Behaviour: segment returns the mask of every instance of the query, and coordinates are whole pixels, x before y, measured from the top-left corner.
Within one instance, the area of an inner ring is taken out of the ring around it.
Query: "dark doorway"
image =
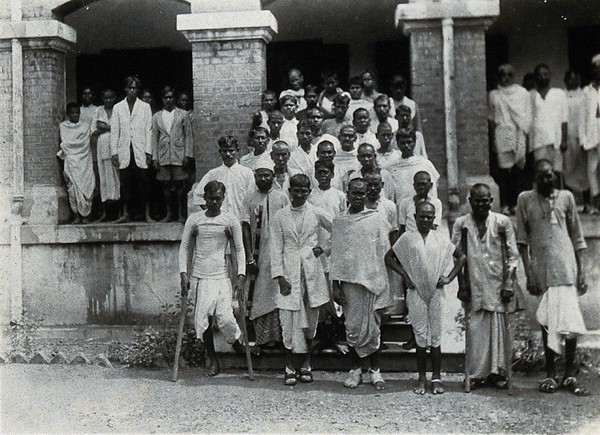
[[[592,79],[591,62],[591,58],[600,52],[600,26],[584,26],[580,27],[572,27],[568,29],[568,37],[569,65],[570,69],[577,71],[581,77],[581,82],[582,86],[588,84]]]
[[[341,86],[345,88],[348,80],[349,62],[349,49],[347,44],[325,44],[320,40],[310,40],[306,41],[287,41],[270,43],[267,47],[267,87],[278,93],[287,88],[287,76],[290,69],[297,68],[302,71],[304,78],[304,85],[313,84],[321,87],[321,73],[329,71],[336,72]]]
[[[393,75],[400,74],[407,80],[408,84],[407,96],[411,96],[410,54],[410,40],[407,36],[397,40],[381,41],[375,42],[375,77],[379,92],[385,93],[389,94],[389,84]]]
[[[486,45],[486,68],[487,90],[489,91],[497,87],[497,72],[500,65],[509,63],[508,48],[508,39],[506,35],[502,34],[496,34],[494,35],[486,35],[485,43]],[[515,83],[521,83],[521,77],[514,77]]]
[[[98,97],[97,103],[102,104],[99,100],[100,91],[107,88],[115,89],[119,100],[124,97],[124,88],[123,81],[125,77],[133,75],[141,79],[143,89],[148,89],[152,92],[155,102],[158,106],[153,109],[160,109],[160,89],[167,84],[174,86],[178,91],[192,92],[192,59],[191,52],[181,51],[174,51],[168,48],[153,48],[149,49],[113,50],[104,50],[99,54],[79,55],[76,60],[76,73],[77,95],[81,95],[83,87],[92,87]]]

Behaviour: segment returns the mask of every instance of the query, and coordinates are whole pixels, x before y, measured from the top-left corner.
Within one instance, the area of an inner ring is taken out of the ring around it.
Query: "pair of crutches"
[[[508,394],[513,395],[512,364],[512,341],[510,333],[510,300],[514,295],[513,286],[515,277],[514,270],[511,272],[510,264],[508,258],[508,249],[506,231],[504,228],[499,228],[499,234],[501,243],[502,263],[502,278],[501,299],[503,304],[504,336],[505,334],[504,346],[505,362],[507,373],[507,380]],[[463,270],[462,282],[459,282],[459,292],[458,297],[464,304],[465,332],[465,392],[470,393],[470,382],[471,352],[469,351],[470,331],[469,317],[470,313],[471,292],[469,272],[467,262]],[[464,254],[467,255],[467,238],[468,234],[467,229],[463,227],[461,231],[461,246]]]
[[[246,276],[243,288],[238,290],[238,303],[240,307],[240,317],[239,321],[244,343],[249,379],[254,380],[250,346],[246,322],[248,297],[251,281],[250,277]],[[187,302],[189,289],[182,294],[181,301],[181,308],[178,327],[175,355],[171,376],[173,382],[177,382],[180,355],[182,346],[183,334],[187,311]]]

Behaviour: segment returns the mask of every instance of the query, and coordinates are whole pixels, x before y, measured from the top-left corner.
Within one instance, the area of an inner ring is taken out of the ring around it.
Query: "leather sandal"
[[[540,392],[548,393],[550,394],[555,393],[558,388],[558,384],[556,380],[556,379],[549,377],[543,380],[540,384],[538,388]]]
[[[285,372],[284,377],[284,385],[287,386],[293,386],[297,384],[296,374],[295,373],[291,373]]]
[[[313,377],[312,373],[310,369],[303,368],[299,370],[298,379],[303,383],[309,383],[313,382]]]
[[[587,396],[590,394],[585,388],[580,386],[576,378],[572,376],[571,377],[567,377],[562,381],[562,386],[570,392],[578,396]]]

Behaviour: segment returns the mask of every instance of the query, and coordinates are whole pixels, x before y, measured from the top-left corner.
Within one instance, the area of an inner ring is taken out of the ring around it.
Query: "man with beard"
[[[577,344],[577,336],[585,333],[586,329],[577,298],[588,290],[584,269],[586,257],[586,245],[580,224],[573,195],[569,191],[555,189],[555,173],[551,162],[545,159],[540,159],[534,165],[535,189],[520,194],[517,203],[517,226],[516,239],[526,272],[527,289],[532,295],[542,296],[535,316],[541,325],[546,361],[546,377],[539,386],[540,392],[553,393],[559,388],[555,364],[555,356],[562,353],[562,339],[565,338],[565,369],[562,385],[569,391],[578,396],[587,394],[586,389],[580,386],[575,376],[575,355]]]

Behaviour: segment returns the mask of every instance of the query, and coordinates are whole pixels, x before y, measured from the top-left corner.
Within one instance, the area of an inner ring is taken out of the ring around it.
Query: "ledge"
[[[274,15],[269,11],[242,11],[238,12],[219,12],[188,14],[182,14],[177,16],[177,31],[206,31],[247,29],[267,29],[276,33],[278,30],[277,21]]]
[[[396,24],[408,20],[439,20],[445,18],[472,18],[497,17],[500,13],[500,4],[499,0],[447,0],[442,2],[436,1],[424,1],[416,3],[401,4],[397,6],[395,14],[395,20]]]
[[[184,224],[178,223],[136,223],[125,224],[98,224],[76,225],[22,225],[21,241],[23,245],[64,244],[109,243],[142,242],[180,242]],[[3,226],[0,230],[0,244],[10,244],[10,227]]]
[[[61,39],[69,43],[75,43],[77,38],[75,29],[63,23],[56,20],[31,20],[33,21],[5,22],[0,23],[0,40],[10,40],[15,38],[22,39],[39,39],[56,38]]]

